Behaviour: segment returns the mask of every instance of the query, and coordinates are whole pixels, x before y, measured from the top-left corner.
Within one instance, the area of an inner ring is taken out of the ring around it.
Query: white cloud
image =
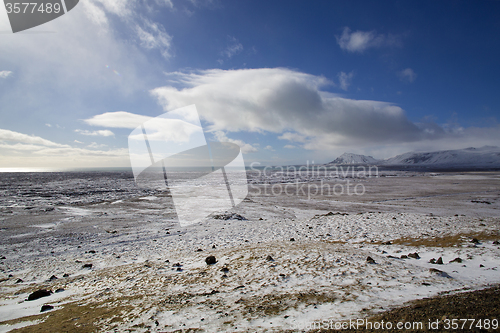
[[[291,139],[292,132],[296,137],[292,139],[305,143],[310,148],[341,145],[348,142],[365,143],[409,142],[431,136],[421,128],[407,119],[404,110],[390,103],[365,100],[352,100],[324,93],[321,88],[332,83],[324,78],[282,68],[263,68],[259,69],[225,70],[216,69],[189,73],[175,73],[178,82],[184,85],[182,89],[169,86],[154,89],[151,93],[157,98],[166,111],[192,104],[196,104],[201,117],[211,125],[207,128],[211,131],[242,131],[283,133],[281,139]]]
[[[401,81],[408,82],[412,83],[411,82],[415,81],[417,75],[411,68],[407,68],[403,70],[399,72],[398,73],[399,78],[400,76]]]
[[[222,53],[224,55],[229,58],[233,57],[235,55],[243,50],[243,46],[236,38],[229,36],[228,35],[229,44],[226,48]]]
[[[230,142],[238,145],[243,153],[253,153],[258,151],[255,147],[249,144],[244,142],[241,140],[229,139],[223,131],[216,131],[213,133],[215,138],[220,142]]]
[[[293,145],[285,145],[284,148],[289,149],[297,149],[297,147]]]
[[[8,130],[0,129],[0,141],[6,141],[38,145],[46,146],[61,147],[69,147],[68,145],[64,145],[53,142],[42,138],[37,136],[32,135],[32,136],[17,132]]]
[[[84,143],[75,139],[74,142],[79,144],[83,144]]]
[[[102,136],[106,137],[110,136],[114,136],[114,134],[112,131],[108,130],[104,130],[90,131],[86,130],[76,129],[75,132],[76,132],[83,135],[90,136]]]
[[[92,118],[83,121],[89,125],[103,127],[120,128],[125,128],[134,129],[152,118],[148,116],[140,115],[135,114],[123,111],[119,111],[115,112],[109,112],[102,114],[93,116]]]
[[[5,71],[0,71],[0,79],[4,79],[8,77],[12,74],[12,71],[8,71],[4,70]]]
[[[390,34],[386,35],[382,34],[378,34],[373,31],[360,31],[352,32],[350,28],[345,27],[343,31],[341,36],[336,36],[337,41],[341,49],[351,52],[357,52],[361,53],[369,48],[373,48],[385,46],[389,46],[396,45],[400,44],[399,38],[396,36]]]
[[[279,139],[291,141],[295,142],[299,142],[303,143],[307,141],[306,140],[307,137],[303,135],[296,133],[286,132],[277,138]]]
[[[97,144],[96,142],[92,142],[92,143],[86,146],[89,148],[94,148],[92,149],[107,147],[107,145],[105,144]]]
[[[268,145],[267,145],[264,149],[272,151],[275,151],[272,146]]]
[[[163,57],[167,59],[171,57],[170,50],[172,37],[166,32],[162,25],[161,25],[144,18],[142,28],[138,23],[136,26],[136,31],[140,41],[140,44],[147,49],[159,49]]]
[[[104,151],[105,150],[94,150],[79,148],[75,148],[68,145],[59,144],[42,138],[8,130],[0,130],[0,153],[2,157],[0,160],[0,167],[84,167],[107,166],[125,166],[129,165],[129,157],[127,148],[122,148]],[[98,148],[103,146],[92,143],[89,148]],[[75,142],[80,143],[76,139]]]
[[[340,88],[346,91],[347,91],[349,86],[350,86],[352,79],[354,76],[354,72],[351,72],[347,74],[344,72],[340,72],[338,75]]]

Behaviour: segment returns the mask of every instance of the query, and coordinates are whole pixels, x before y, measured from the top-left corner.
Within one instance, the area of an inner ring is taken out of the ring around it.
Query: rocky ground
[[[170,332],[179,331],[268,331],[273,332],[306,330],[323,321],[342,322],[352,319],[391,320],[406,318],[411,321],[456,318],[470,311],[468,318],[499,316],[493,312],[473,312],[468,304],[476,304],[474,309],[488,309],[495,300],[483,299],[481,292],[469,294],[467,302],[459,298],[452,302],[435,296],[449,294],[453,297],[464,297],[462,292],[483,289],[499,283],[500,248],[499,239],[500,179],[496,173],[432,174],[403,173],[388,177],[353,179],[367,187],[364,196],[291,195],[286,194],[270,195],[265,193],[266,184],[254,184],[247,199],[233,210],[212,215],[202,223],[180,228],[175,223],[171,203],[160,193],[135,193],[115,191],[112,197],[98,199],[67,205],[51,205],[54,209],[42,211],[34,199],[29,205],[5,205],[1,207],[2,231],[0,261],[0,330],[89,332],[104,331]],[[26,300],[37,290],[51,291],[50,295],[33,300]],[[403,307],[414,300],[425,302]],[[215,263],[205,261],[210,256],[215,257]],[[346,180],[330,180],[335,184]]]

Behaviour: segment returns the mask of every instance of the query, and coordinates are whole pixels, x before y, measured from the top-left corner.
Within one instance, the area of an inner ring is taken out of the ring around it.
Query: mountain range
[[[495,146],[486,146],[479,148],[469,148],[454,150],[447,150],[428,152],[409,152],[385,159],[376,159],[371,156],[362,155],[350,153],[345,153],[327,164],[342,165],[375,165],[394,166],[398,165],[403,166],[442,166],[479,167],[496,167],[500,168],[500,148]]]

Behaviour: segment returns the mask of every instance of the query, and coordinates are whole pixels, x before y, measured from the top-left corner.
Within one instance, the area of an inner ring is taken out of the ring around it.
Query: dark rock
[[[41,289],[34,292],[29,295],[27,300],[30,301],[38,299],[44,297],[46,297],[52,294],[52,291],[48,290]]]
[[[212,265],[216,263],[217,262],[215,256],[208,256],[205,260],[206,264],[208,265]]]
[[[376,264],[375,260],[369,256],[368,256],[366,260],[368,262],[366,263],[372,264]]]
[[[459,257],[456,258],[450,261],[450,263],[457,262],[458,263],[462,263],[463,260]]]
[[[42,305],[40,312],[43,312],[51,310],[54,308],[52,305]]]
[[[474,238],[470,241],[475,244],[479,244],[481,242],[476,238]]]
[[[178,263],[176,263],[172,265],[174,266],[172,267],[182,267],[182,264]]]
[[[216,245],[214,245],[213,244],[212,249],[216,249]]]
[[[177,267],[176,271],[177,270],[178,271],[182,271],[182,268],[181,267]]]
[[[401,259],[406,259],[409,257],[406,255],[401,255]]]
[[[266,258],[267,261],[274,261],[274,260],[271,255],[268,255]]]
[[[20,279],[17,279],[15,283],[20,283],[25,282],[23,280],[19,278]]]
[[[294,238],[290,238],[290,241],[295,241],[295,239]]]
[[[393,243],[390,241],[385,241],[387,242],[383,242],[382,245],[390,245]]]
[[[49,281],[53,281],[57,279],[59,279],[54,275],[53,275],[47,280]]]
[[[440,256],[436,262],[436,264],[441,265],[443,264],[442,256],[441,258]]]
[[[93,265],[94,264],[89,263],[87,264],[85,264],[81,267],[83,268],[87,268],[92,269]]]
[[[482,264],[479,265],[480,268],[484,267],[486,267]]]
[[[228,277],[225,273],[224,275],[223,273],[222,278],[227,278]]]
[[[431,273],[436,274],[442,277],[451,278],[453,278],[445,272],[442,271],[434,268],[430,268],[429,271]]]
[[[416,252],[414,253],[412,253],[408,254],[408,256],[409,258],[420,259],[420,257],[418,253]]]
[[[434,264],[436,264],[436,260],[437,259],[433,258],[429,260],[429,263]]]
[[[221,272],[227,273],[228,271],[229,273],[229,269],[227,267],[223,267],[221,270]]]
[[[95,250],[89,250],[88,253],[93,254],[97,253],[96,252]]]
[[[197,249],[196,252],[202,252],[204,250],[200,249]]]
[[[229,213],[227,212],[223,214],[214,215],[213,219],[226,220],[242,220],[244,221],[248,220],[244,217],[238,214],[234,213]]]
[[[3,255],[1,258],[0,256],[0,260],[2,260],[6,259],[5,255],[4,257]]]
[[[494,240],[493,245],[500,245],[500,242],[499,241],[495,241]]]
[[[65,289],[61,288],[57,288],[59,289],[56,289],[55,293],[59,293],[65,291]]]
[[[71,276],[67,273],[66,273],[62,276],[65,278]]]

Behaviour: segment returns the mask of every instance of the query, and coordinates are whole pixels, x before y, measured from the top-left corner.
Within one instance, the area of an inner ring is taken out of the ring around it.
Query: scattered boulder
[[[459,257],[458,257],[454,259],[449,262],[450,263],[455,263],[453,262],[462,263],[463,260]]]
[[[48,290],[41,289],[34,292],[29,295],[27,300],[29,301],[36,300],[40,298],[50,296],[52,293],[52,291]]]
[[[500,245],[500,243],[497,239],[497,241],[495,241],[494,240],[493,245]]]
[[[4,257],[3,255],[1,258],[0,256],[0,260],[2,260],[6,259],[5,255]]]
[[[197,249],[196,252],[202,252],[204,250],[200,249]]]
[[[366,260],[368,262],[366,263],[372,264],[376,264],[375,260],[369,256],[368,256]]]
[[[67,273],[63,274],[63,277],[65,278],[71,276]]]
[[[429,260],[429,263],[434,264],[436,264],[436,260],[437,259],[433,258]]]
[[[390,241],[385,241],[387,242],[382,242],[382,245],[392,245],[392,242]]]
[[[486,267],[482,264],[480,264],[479,267],[481,268]]]
[[[274,260],[271,255],[268,255],[266,258],[267,261],[274,261]]]
[[[406,259],[409,257],[406,255],[401,255],[401,259]]]
[[[476,238],[473,238],[471,241],[471,243],[478,244],[481,242]]]
[[[43,312],[51,310],[54,308],[52,305],[42,305],[40,312]]]
[[[65,291],[65,289],[61,288],[57,288],[59,289],[56,289],[55,293],[59,293]]]
[[[230,270],[226,267],[223,267],[221,270],[221,272],[228,273],[229,271]]]
[[[182,267],[182,264],[178,263],[176,263],[172,265],[174,266],[172,267]]]
[[[94,264],[89,263],[87,264],[85,264],[81,267],[83,268],[87,268],[92,269],[93,265]]]
[[[441,258],[440,256],[436,262],[436,264],[441,265],[443,264],[442,256]]]
[[[412,253],[408,254],[408,256],[409,258],[420,259],[420,257],[418,253],[416,252],[414,253]]]
[[[216,245],[214,245],[213,244],[212,249],[216,249]]]
[[[88,253],[93,254],[97,253],[96,252],[95,250],[89,250]]]
[[[22,279],[18,278],[15,283],[17,284],[18,283],[23,283],[24,281]]]
[[[290,241],[295,241],[295,239],[294,238],[290,238]]]
[[[445,272],[442,271],[434,268],[430,268],[429,271],[431,273],[436,274],[442,277],[451,278],[453,278],[450,275]]]
[[[53,281],[57,279],[59,279],[54,275],[53,275],[47,280],[49,281]]]
[[[214,219],[223,220],[241,220],[246,221],[247,219],[239,214],[226,212],[226,213],[214,215],[213,217]]]
[[[206,264],[209,265],[213,265],[217,262],[215,256],[208,256],[205,260]]]

